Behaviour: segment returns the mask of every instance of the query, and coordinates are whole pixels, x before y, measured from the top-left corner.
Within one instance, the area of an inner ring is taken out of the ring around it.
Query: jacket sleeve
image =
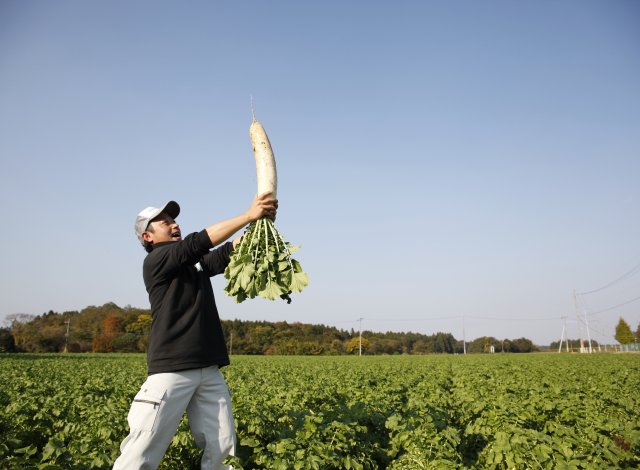
[[[230,260],[230,255],[233,250],[233,246],[232,242],[227,242],[203,256],[201,260],[201,264],[210,277],[219,274],[223,273]]]

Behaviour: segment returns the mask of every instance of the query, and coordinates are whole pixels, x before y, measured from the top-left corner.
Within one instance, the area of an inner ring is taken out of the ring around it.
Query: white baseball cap
[[[137,216],[135,222],[135,232],[140,242],[144,245],[144,241],[142,235],[147,229],[150,222],[163,212],[168,214],[174,219],[180,214],[180,207],[178,203],[174,201],[170,201],[160,208],[148,207],[142,210]]]

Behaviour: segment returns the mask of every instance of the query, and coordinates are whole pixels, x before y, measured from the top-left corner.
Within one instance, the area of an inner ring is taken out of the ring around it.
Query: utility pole
[[[584,321],[586,328],[587,334],[588,348],[588,352],[591,353],[593,352],[588,321],[586,308],[584,308]],[[573,292],[574,296],[574,300],[576,312],[576,316],[579,318],[579,310],[577,300],[577,296],[575,288]],[[583,343],[583,339],[581,334],[581,352],[585,352],[586,348]]]
[[[582,332],[582,328],[580,326],[579,310],[577,300],[577,296],[575,288],[573,291],[574,303],[574,305],[576,316],[577,323],[579,328],[580,336],[580,351],[581,353],[585,352],[584,341]]]
[[[593,351],[592,347],[592,343],[590,335],[589,325],[587,315],[587,311],[585,307],[584,312],[584,316],[587,333],[588,345],[588,349],[589,353],[592,353]]]
[[[65,337],[65,344],[63,352],[66,353],[68,352],[68,340],[70,328],[70,318],[68,318],[67,321],[67,327]]]
[[[560,353],[562,349],[563,338],[565,338],[566,328],[566,317],[562,317],[563,321],[563,326],[561,335],[560,342],[558,350],[558,353]],[[567,341],[568,343],[568,338]]]
[[[229,355],[233,354],[232,353],[233,337],[233,331],[231,331],[230,334],[230,340],[229,351]]]
[[[463,354],[467,355],[466,354],[466,345],[465,326],[465,317],[463,313],[462,319],[462,323],[463,341]]]
[[[359,356],[361,356],[362,352],[362,322],[363,318],[360,318],[358,319],[359,323]]]

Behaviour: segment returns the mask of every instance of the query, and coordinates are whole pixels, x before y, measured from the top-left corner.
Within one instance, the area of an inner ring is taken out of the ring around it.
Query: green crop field
[[[604,354],[582,355],[559,354],[497,355],[318,357],[236,356],[223,371],[232,390],[239,445],[234,464],[237,468],[298,469],[543,468],[638,468],[640,464],[640,355]],[[144,355],[32,354],[26,355],[0,355],[0,464],[2,469],[78,469],[109,468],[118,454],[118,445],[127,433],[126,417],[131,399],[146,376]],[[198,468],[199,455],[184,419],[160,468]]]

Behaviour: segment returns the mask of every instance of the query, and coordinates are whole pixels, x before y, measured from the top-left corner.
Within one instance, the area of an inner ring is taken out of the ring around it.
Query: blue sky
[[[310,286],[289,305],[257,299],[237,305],[223,293],[224,277],[212,280],[222,318],[319,323],[357,329],[384,331],[450,332],[462,340],[488,335],[500,338],[528,337],[541,345],[559,339],[565,315],[570,337],[586,336],[585,326],[575,318],[588,318],[592,339],[612,343],[615,325],[621,316],[636,330],[640,318],[640,228],[640,4],[633,1],[483,1],[319,2],[111,1],[107,2],[7,0],[0,3],[0,193],[4,210],[0,314],[74,310],[107,302],[145,308],[149,306],[140,274],[144,252],[133,235],[134,216],[142,208],[175,199],[182,205],[182,232],[191,232],[246,210],[255,192],[255,169],[248,135],[251,95],[257,116],[270,136],[278,166],[280,208],[276,225],[290,242],[303,246],[296,256],[310,277]]]

